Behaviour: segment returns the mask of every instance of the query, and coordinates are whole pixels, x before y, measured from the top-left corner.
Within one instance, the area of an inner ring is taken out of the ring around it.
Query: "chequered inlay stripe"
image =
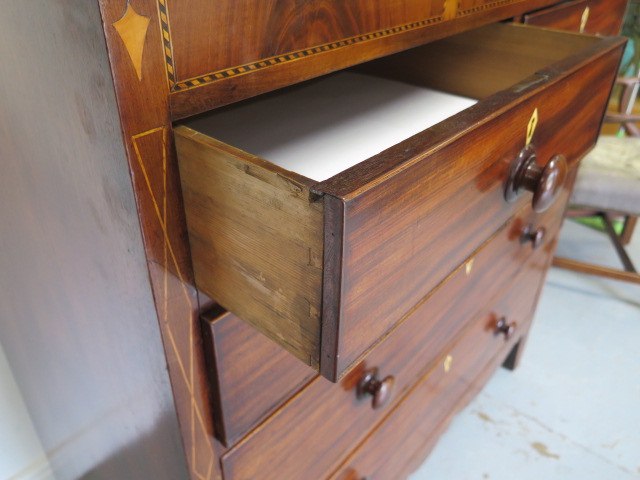
[[[480,11],[497,7],[505,5],[510,3],[514,3],[522,0],[501,0],[476,6],[472,8],[462,11],[458,11],[457,16],[461,16],[470,14],[475,13]]]
[[[441,22],[444,19],[440,16],[349,38],[268,58],[239,66],[233,67],[185,80],[178,83],[176,81],[173,53],[166,0],[158,0],[160,19],[161,23],[167,75],[171,91],[179,91],[197,87],[220,80],[241,75],[272,66],[297,60],[309,56],[376,39],[420,28],[429,25]],[[522,0],[499,0],[457,12],[457,16],[462,16],[520,1]]]
[[[164,38],[168,73],[171,69],[169,76],[173,91],[179,91],[197,87],[220,80],[245,74],[273,66],[297,60],[309,56],[337,49],[351,45],[385,37],[396,34],[413,30],[442,21],[443,17],[439,16],[417,22],[390,28],[341,40],[280,55],[235,67],[229,68],[193,78],[176,83],[174,74],[171,44],[167,23],[166,34]],[[161,7],[160,11],[162,16],[162,6],[167,0],[159,0]],[[166,30],[163,22],[163,35]],[[165,19],[167,14],[165,5]]]
[[[170,32],[168,12],[166,4],[166,0],[158,0],[160,21],[161,23],[162,36],[164,51],[167,76],[170,88],[174,89],[176,81],[175,76],[175,69],[173,57],[173,50]]]

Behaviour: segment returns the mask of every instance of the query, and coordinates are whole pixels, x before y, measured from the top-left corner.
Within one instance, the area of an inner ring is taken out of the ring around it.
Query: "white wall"
[[[47,459],[26,409],[5,355],[0,343],[0,480],[48,480],[53,478]]]

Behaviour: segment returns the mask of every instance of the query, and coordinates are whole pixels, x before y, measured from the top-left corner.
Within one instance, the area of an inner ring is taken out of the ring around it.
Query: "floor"
[[[640,478],[640,286],[571,272],[553,268],[549,274],[522,362],[517,371],[499,370],[484,390],[454,421],[429,458],[409,480],[628,480]],[[585,260],[590,258],[604,265],[618,266],[615,254],[604,235],[568,220],[563,227],[558,255]],[[629,249],[630,256],[640,265],[640,231],[636,231]]]

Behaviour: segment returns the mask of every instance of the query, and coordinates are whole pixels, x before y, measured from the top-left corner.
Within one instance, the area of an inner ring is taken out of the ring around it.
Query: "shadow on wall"
[[[1,344],[0,345],[0,480],[7,480],[47,480],[53,478],[47,459],[13,375]]]
[[[175,419],[168,416],[158,421],[155,428],[137,437],[137,441],[120,449],[78,478],[78,480],[165,480],[188,480],[188,475],[182,465],[173,465],[173,469],[167,469],[166,459],[160,458],[153,453],[163,451],[168,443],[175,442],[181,443],[179,438],[173,438],[171,434],[174,430]],[[56,471],[55,460],[51,459]],[[71,480],[58,477],[57,480]],[[180,444],[177,448],[183,448]],[[150,478],[150,472],[154,472]]]

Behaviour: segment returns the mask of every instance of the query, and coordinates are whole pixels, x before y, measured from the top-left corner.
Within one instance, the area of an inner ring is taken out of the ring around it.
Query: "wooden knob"
[[[505,187],[505,199],[509,202],[513,201],[525,190],[533,192],[532,207],[535,212],[542,212],[548,209],[556,200],[564,184],[568,170],[568,165],[566,159],[563,155],[555,155],[545,167],[538,165],[535,149],[530,143],[520,153],[511,165]]]
[[[380,409],[384,407],[389,403],[393,396],[393,389],[395,381],[394,376],[388,376],[382,380],[378,380],[378,368],[373,368],[365,372],[358,384],[356,393],[358,398],[362,398],[368,395],[372,395],[372,405],[373,409]]]
[[[521,237],[521,243],[531,242],[533,249],[537,249],[542,245],[544,238],[546,234],[546,229],[543,227],[539,227],[534,229],[532,225],[528,225],[523,231]]]
[[[515,322],[508,323],[504,316],[497,321],[495,330],[496,334],[503,334],[506,340],[511,338],[515,332],[517,325]]]

